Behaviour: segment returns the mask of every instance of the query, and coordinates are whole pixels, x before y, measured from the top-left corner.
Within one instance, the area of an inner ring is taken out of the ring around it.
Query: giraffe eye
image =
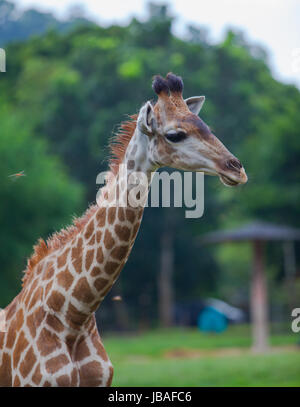
[[[175,143],[179,142],[183,140],[187,137],[186,133],[183,131],[175,131],[173,130],[167,133],[166,133],[165,137],[170,141]]]

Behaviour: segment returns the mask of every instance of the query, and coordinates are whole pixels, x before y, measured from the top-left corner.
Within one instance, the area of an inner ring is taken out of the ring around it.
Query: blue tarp
[[[226,316],[217,310],[212,307],[205,307],[203,311],[200,314],[198,318],[198,327],[201,331],[206,332],[214,332],[219,333],[225,331],[227,327],[228,323]]]

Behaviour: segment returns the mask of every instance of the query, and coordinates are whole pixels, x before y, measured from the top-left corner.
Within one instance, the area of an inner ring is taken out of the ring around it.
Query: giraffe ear
[[[154,111],[152,104],[148,101],[141,109],[138,116],[137,123],[138,128],[144,133],[149,135],[154,133],[157,127],[157,123]]]
[[[203,105],[205,100],[205,96],[194,96],[196,97],[191,97],[187,99],[185,99],[185,103],[186,103],[190,111],[195,114],[198,115]]]

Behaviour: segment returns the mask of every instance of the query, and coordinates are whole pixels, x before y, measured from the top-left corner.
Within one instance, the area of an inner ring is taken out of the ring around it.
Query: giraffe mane
[[[37,264],[48,255],[56,250],[61,248],[81,231],[98,208],[98,205],[91,205],[87,210],[82,217],[74,219],[72,225],[53,234],[45,241],[44,239],[40,238],[37,243],[34,247],[34,251],[31,257],[28,259],[27,264],[22,281],[22,286],[24,286],[28,280]]]
[[[32,273],[36,265],[49,254],[61,248],[81,231],[98,208],[98,205],[91,205],[81,218],[75,218],[72,225],[55,233],[46,240],[40,238],[34,247],[34,251],[31,257],[28,259],[27,264],[22,281],[22,286],[25,285]],[[129,120],[125,121],[120,125],[118,133],[111,139],[109,144],[110,154],[109,167],[112,173],[116,175],[118,171],[118,167],[124,157],[128,145],[134,133],[136,126],[137,114],[129,116]]]
[[[116,135],[111,138],[109,146],[110,154],[109,167],[111,172],[115,175],[117,175],[119,166],[122,162],[127,148],[130,141],[134,133],[136,127],[136,123],[138,115],[134,113],[134,115],[129,116],[129,120],[122,122]]]

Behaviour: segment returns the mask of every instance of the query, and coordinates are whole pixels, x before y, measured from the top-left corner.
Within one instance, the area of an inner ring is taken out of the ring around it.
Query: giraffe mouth
[[[235,186],[239,185],[239,182],[234,180],[223,174],[219,174],[220,179],[223,184],[227,186]]]

